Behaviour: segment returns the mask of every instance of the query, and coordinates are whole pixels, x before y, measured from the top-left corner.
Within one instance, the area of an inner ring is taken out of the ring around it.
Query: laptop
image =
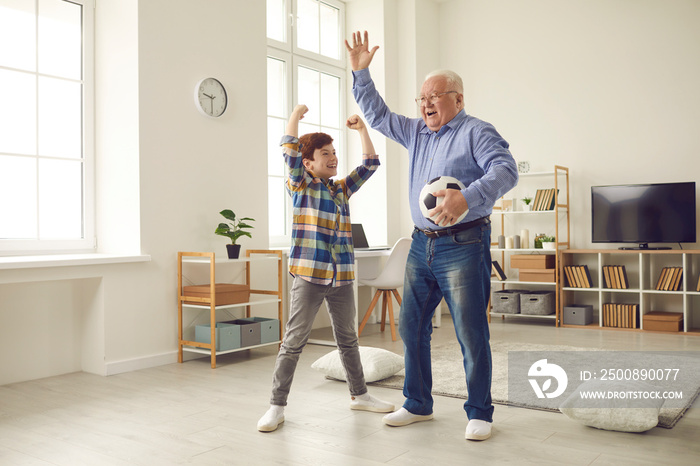
[[[354,249],[357,250],[383,250],[390,249],[390,247],[386,246],[370,247],[368,243],[364,229],[362,224],[351,224],[352,233]]]

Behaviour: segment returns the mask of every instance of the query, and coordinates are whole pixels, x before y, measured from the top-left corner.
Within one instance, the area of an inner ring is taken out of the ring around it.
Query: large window
[[[344,115],[345,76],[343,43],[344,37],[344,5],[336,0],[267,0],[268,72],[268,181],[270,240],[272,245],[289,245],[291,222],[291,207],[285,190],[286,170],[279,142],[285,130],[287,119],[294,105],[301,103],[308,106],[309,110],[299,127],[300,134],[311,132],[324,132],[332,135],[339,160],[339,178],[346,173]]]
[[[0,254],[14,254],[44,251],[89,250],[94,246],[94,236],[92,205],[93,180],[92,171],[92,48],[93,0],[0,0]]]

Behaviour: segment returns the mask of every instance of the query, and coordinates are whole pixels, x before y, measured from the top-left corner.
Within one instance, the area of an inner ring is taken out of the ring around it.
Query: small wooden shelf
[[[212,368],[216,368],[216,357],[219,355],[257,348],[281,343],[284,327],[283,321],[282,250],[246,250],[246,256],[238,259],[217,258],[213,252],[178,252],[178,362],[183,363],[183,352],[189,352],[210,355]],[[248,302],[223,305],[217,305],[215,293],[201,304],[188,304],[183,301],[193,298],[184,295],[183,278],[183,266],[197,264],[209,266],[209,284],[216,283],[216,267],[231,264],[245,264],[245,284],[251,286],[251,264],[270,260],[277,261],[277,289],[273,290],[256,289],[250,288],[251,297]],[[225,309],[245,308],[245,317],[251,317],[251,307],[264,304],[277,304],[280,333],[277,341],[247,346],[230,350],[216,350],[216,313]],[[183,312],[186,309],[210,310],[209,321],[211,329],[210,343],[195,342],[184,339]]]

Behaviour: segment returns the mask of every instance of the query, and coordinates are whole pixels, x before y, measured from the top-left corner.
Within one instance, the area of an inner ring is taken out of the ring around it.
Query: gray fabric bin
[[[592,305],[574,305],[564,306],[563,313],[563,324],[568,325],[588,325],[593,322]]]
[[[520,295],[520,306],[521,314],[526,315],[552,315],[555,311],[555,296],[554,292],[528,292],[530,293]]]
[[[261,326],[260,322],[242,319],[238,319],[230,321],[225,321],[224,323],[234,324],[240,326],[240,337],[241,347],[255,346],[261,344]]]
[[[278,319],[274,319],[259,317],[251,317],[242,319],[242,320],[260,323],[261,327],[261,343],[267,343],[276,342],[280,340],[280,322]]]
[[[494,291],[492,295],[492,313],[517,314],[521,313],[520,295],[529,293],[525,290],[510,289],[504,290]]]

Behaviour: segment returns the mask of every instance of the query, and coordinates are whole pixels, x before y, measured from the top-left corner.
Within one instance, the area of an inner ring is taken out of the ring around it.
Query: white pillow
[[[404,357],[380,348],[359,346],[359,351],[364,373],[365,381],[369,383],[389,377],[395,374],[404,368]],[[337,349],[319,358],[313,363],[311,367],[327,376],[338,380],[345,381],[346,377],[345,370],[341,363],[338,350]]]
[[[663,404],[664,399],[652,399],[627,395],[622,399],[583,399],[580,395],[582,391],[589,392],[610,392],[625,393],[656,392],[658,388],[640,381],[618,381],[614,382],[597,380],[593,380],[581,384],[560,406],[560,411],[570,418],[591,427],[607,430],[627,432],[643,432],[651,429],[657,425],[660,408]]]

